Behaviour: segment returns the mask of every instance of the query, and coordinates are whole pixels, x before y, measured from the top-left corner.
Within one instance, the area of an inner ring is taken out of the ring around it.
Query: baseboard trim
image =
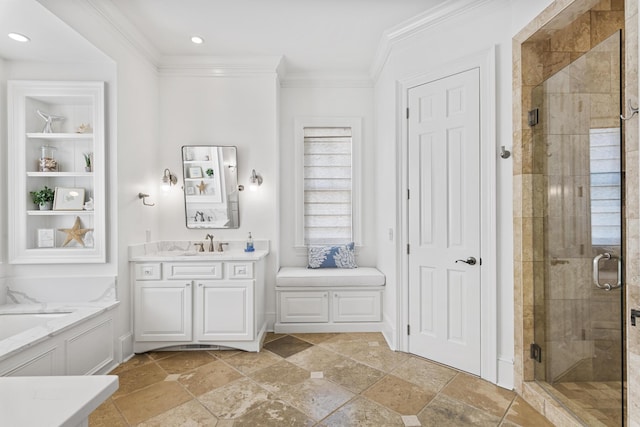
[[[345,324],[329,323],[275,323],[274,328],[274,333],[328,333],[351,332],[383,332],[384,328],[383,322],[365,322],[361,323],[345,323]]]

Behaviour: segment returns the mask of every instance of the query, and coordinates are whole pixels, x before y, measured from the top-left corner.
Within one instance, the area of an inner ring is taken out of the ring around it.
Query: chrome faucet
[[[198,217],[200,217],[200,221],[203,222],[205,221],[204,217],[204,213],[199,211],[198,210],[195,214],[194,218],[194,222],[198,222]]]
[[[209,250],[209,252],[213,252],[215,251],[214,249],[213,240],[214,236],[210,234],[207,234],[205,238],[205,240],[208,239],[210,239]]]
[[[197,248],[198,246],[197,252],[204,252],[204,246],[203,248],[204,243],[200,242],[195,242],[194,244]]]
[[[218,252],[223,252],[223,245],[227,245],[228,247],[229,243],[227,242],[218,242],[217,248]]]

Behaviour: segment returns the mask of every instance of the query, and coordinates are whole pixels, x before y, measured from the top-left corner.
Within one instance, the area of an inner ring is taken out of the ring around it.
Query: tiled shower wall
[[[533,89],[547,78],[572,62],[620,28],[625,28],[625,99],[630,98],[637,103],[637,41],[638,9],[637,0],[586,0],[557,0],[513,38],[513,72],[514,236],[515,389],[552,422],[568,425],[576,423],[534,382],[534,363],[529,357],[529,344],[534,342],[534,290],[545,288],[534,284],[544,282],[544,240],[535,236],[544,236],[544,162],[547,147],[534,139],[527,122],[527,111],[531,104]],[[640,276],[638,194],[638,135],[637,120],[631,120],[625,124],[626,169],[627,191],[626,197],[627,247],[625,271],[627,286],[627,301],[640,307]],[[629,363],[640,368],[640,337],[628,336]],[[632,398],[629,402],[629,419],[640,419],[640,405]],[[640,372],[636,377],[629,375],[629,388],[640,392]]]

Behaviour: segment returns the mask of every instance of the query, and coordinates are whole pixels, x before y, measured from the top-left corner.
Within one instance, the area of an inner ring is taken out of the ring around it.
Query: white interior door
[[[481,367],[480,336],[481,283],[480,278],[480,120],[479,69],[475,68],[412,88],[408,92],[409,117],[408,132],[409,199],[408,204],[409,226],[409,352],[478,375]]]

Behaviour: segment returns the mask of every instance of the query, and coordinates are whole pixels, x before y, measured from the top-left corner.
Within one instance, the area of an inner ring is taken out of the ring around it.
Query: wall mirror
[[[182,146],[186,228],[239,228],[239,201],[237,175],[236,147],[201,145]]]

